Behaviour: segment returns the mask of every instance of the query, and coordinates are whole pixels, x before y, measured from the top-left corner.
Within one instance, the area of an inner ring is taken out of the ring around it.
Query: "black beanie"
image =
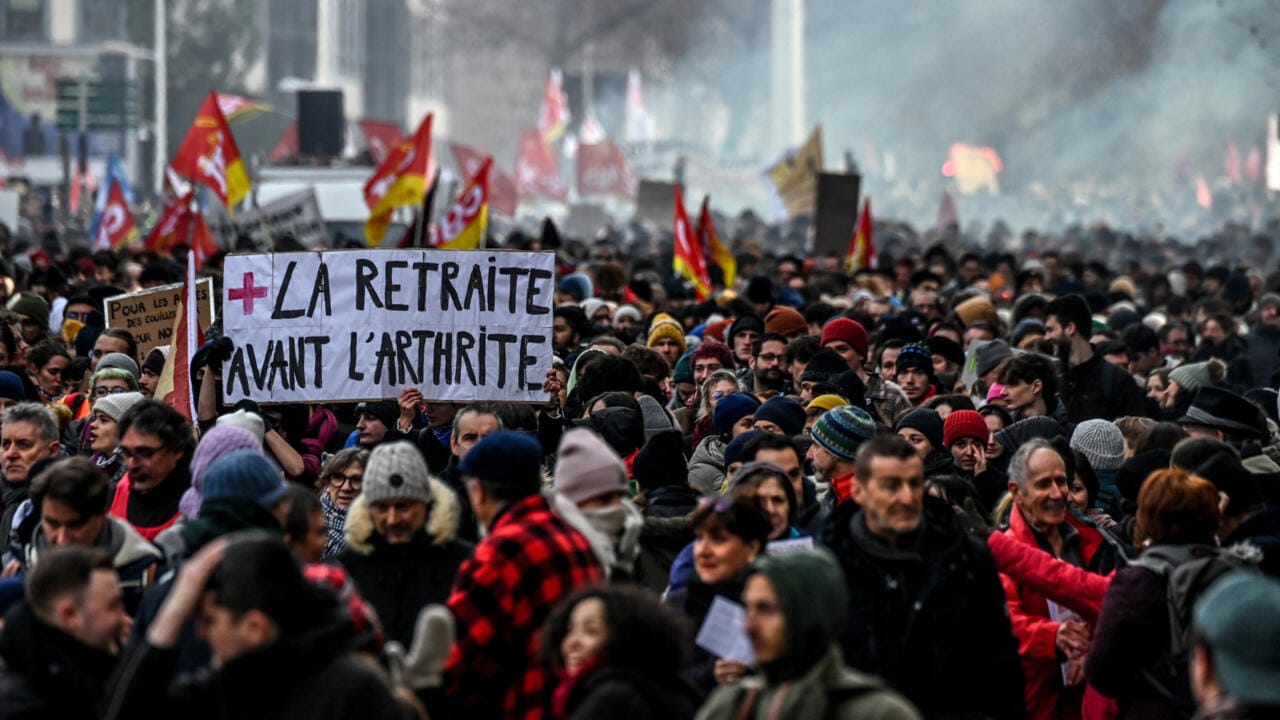
[[[943,441],[944,435],[944,422],[935,409],[927,408],[918,408],[906,414],[899,420],[895,428],[895,432],[899,431],[904,428],[909,428],[917,430],[927,438],[935,451],[945,450]]]
[[[639,451],[633,463],[633,472],[640,490],[649,491],[659,487],[670,485],[686,485],[688,476],[687,465],[683,453],[683,435],[679,430],[673,429],[659,432],[652,436]]]

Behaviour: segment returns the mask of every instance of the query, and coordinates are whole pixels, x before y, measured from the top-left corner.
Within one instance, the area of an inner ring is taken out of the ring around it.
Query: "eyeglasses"
[[[120,394],[129,392],[128,388],[124,387],[115,387],[99,386],[92,389],[94,398],[99,398],[114,394]]]
[[[164,447],[157,447],[139,446],[131,449],[123,446],[118,448],[118,452],[123,459],[128,460],[135,458],[142,461],[150,461],[159,452],[165,449]]]
[[[359,490],[362,486],[362,473],[347,475],[339,473],[335,473],[329,477],[329,483],[334,489],[338,489],[348,484],[353,490]]]
[[[728,395],[733,394],[733,391],[715,391],[711,393],[711,398],[717,400],[721,399]]]

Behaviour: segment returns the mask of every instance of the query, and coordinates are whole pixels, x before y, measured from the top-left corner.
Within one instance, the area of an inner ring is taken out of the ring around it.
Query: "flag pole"
[[[413,247],[424,247],[425,230],[429,225],[434,197],[440,180],[441,170],[437,167],[430,187],[424,197],[420,211],[417,215]]]

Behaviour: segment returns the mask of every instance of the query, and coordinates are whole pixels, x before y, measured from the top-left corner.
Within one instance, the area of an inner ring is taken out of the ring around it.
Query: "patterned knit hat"
[[[875,435],[875,422],[866,411],[846,404],[824,414],[813,427],[811,432],[813,440],[835,456],[852,462],[861,443]]]
[[[901,349],[896,365],[898,373],[902,373],[906,369],[914,368],[920,370],[930,377],[934,374],[932,355],[925,343],[917,342],[908,344]]]
[[[370,503],[395,499],[408,499],[430,504],[431,499],[430,476],[424,458],[413,444],[403,441],[379,444],[371,452],[364,472],[362,494]]]
[[[991,434],[983,416],[979,412],[972,410],[953,410],[944,421],[943,444],[949,449],[955,442],[964,437],[974,437],[985,443],[989,440]]]
[[[1103,471],[1115,471],[1125,462],[1123,434],[1113,422],[1102,419],[1091,419],[1082,422],[1076,426],[1070,441],[1070,448],[1085,455],[1093,469]]]

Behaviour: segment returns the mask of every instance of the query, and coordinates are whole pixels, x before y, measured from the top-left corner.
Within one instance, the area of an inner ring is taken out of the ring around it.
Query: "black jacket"
[[[565,717],[569,720],[594,720],[600,718],[615,720],[688,720],[694,717],[699,705],[698,697],[675,677],[661,678],[629,669],[604,667],[592,672],[570,691],[565,704]]]
[[[1090,359],[1066,371],[1059,389],[1059,394],[1068,420],[1073,425],[1095,418],[1113,420],[1119,417],[1144,415],[1145,409],[1144,394],[1132,377],[1128,373],[1103,359],[1101,355],[1095,353]]]
[[[222,718],[250,720],[258,718],[310,720],[384,718],[409,718],[406,707],[395,700],[385,683],[370,664],[355,657],[350,650],[352,627],[335,612],[334,621],[310,628],[299,634],[284,637],[269,647],[232,660],[219,670],[204,670],[187,676],[175,677],[173,650],[158,649],[145,641],[132,646],[122,662],[106,718],[115,719],[185,718],[195,720]]]
[[[912,547],[892,547],[878,540],[867,531],[861,509],[854,503],[839,504],[824,527],[823,543],[835,553],[844,570],[850,602],[841,644],[848,666],[882,677],[930,718],[961,717],[1024,718],[1024,675],[1007,613],[1005,599],[993,559],[984,545],[960,531],[953,512],[941,501],[926,497],[925,515]]]
[[[55,718],[70,720],[98,718],[109,678],[116,664],[116,658],[109,653],[86,646],[65,633],[40,621],[25,603],[19,603],[6,614],[0,638],[0,658],[4,666],[0,671],[0,717],[13,720]]]
[[[684,548],[693,541],[693,528],[687,517],[696,507],[700,494],[686,484],[656,487],[636,497],[637,504],[642,507],[645,520],[640,537],[641,550],[637,566],[637,576],[643,585],[659,593],[663,592],[668,586],[670,569],[676,558]]]
[[[394,545],[387,543],[380,534],[375,533],[368,539],[374,550],[369,554],[363,554],[349,546],[339,557],[339,562],[345,567],[361,596],[375,608],[388,640],[400,641],[407,649],[412,643],[415,622],[421,609],[430,604],[443,604],[447,601],[460,565],[471,554],[472,545],[455,539],[442,545],[435,545],[429,536],[420,532],[409,543]]]

